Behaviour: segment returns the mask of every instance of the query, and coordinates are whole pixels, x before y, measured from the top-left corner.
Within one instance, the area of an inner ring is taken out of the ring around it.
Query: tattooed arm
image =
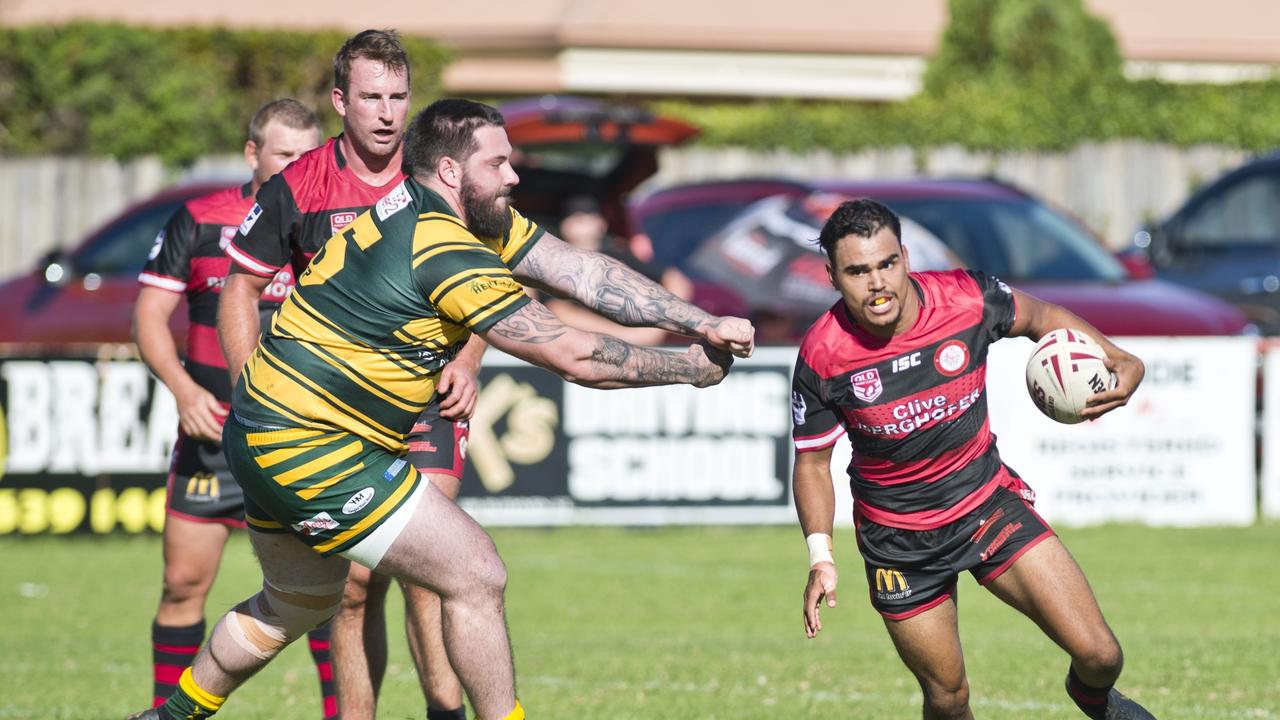
[[[512,271],[518,278],[561,296],[571,298],[599,314],[624,326],[660,328],[667,331],[703,338],[716,347],[744,357],[750,355],[754,346],[754,328],[743,318],[713,316],[672,294],[658,284],[604,254],[576,248],[548,234],[543,236]]]
[[[732,362],[732,356],[703,342],[692,345],[684,353],[632,345],[608,335],[583,331],[565,325],[547,308],[535,300],[498,322],[482,334],[487,342],[500,350],[557,373],[569,381],[586,386],[604,389],[674,384],[687,384],[702,387],[718,384],[724,377]]]

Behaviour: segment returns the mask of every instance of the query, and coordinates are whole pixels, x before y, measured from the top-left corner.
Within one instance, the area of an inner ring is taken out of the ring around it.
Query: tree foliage
[[[217,28],[185,29],[148,29],[117,24],[75,23],[66,25],[0,28],[0,151],[12,154],[42,153],[108,155],[123,159],[153,153],[172,163],[187,163],[200,155],[236,151],[244,142],[249,118],[263,101],[290,95],[316,109],[328,131],[336,131],[341,121],[328,109],[333,55],[348,35],[343,32],[240,31]],[[447,56],[438,46],[421,38],[404,38],[411,62],[415,105],[440,94],[439,77]]]
[[[704,126],[704,144],[801,150],[815,148],[843,151],[905,145],[919,149],[951,144],[987,151],[1060,150],[1083,142],[1128,138],[1182,145],[1212,143],[1259,151],[1280,145],[1280,80],[1223,85],[1176,85],[1149,80],[1127,81],[1123,74],[1123,61],[1106,21],[1087,13],[1081,0],[950,0],[950,21],[924,75],[922,92],[902,103],[886,104],[767,102],[697,104],[685,102],[660,102],[660,109]]]

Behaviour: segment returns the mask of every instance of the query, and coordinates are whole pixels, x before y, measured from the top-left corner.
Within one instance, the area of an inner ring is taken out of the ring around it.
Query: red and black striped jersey
[[[231,263],[224,251],[253,202],[249,183],[189,200],[175,212],[158,235],[139,279],[140,284],[186,295],[190,324],[187,343],[185,367],[194,380],[224,403],[229,403],[231,391],[227,365],[216,336],[216,316],[219,296]],[[265,320],[277,308],[293,286],[293,273],[285,267],[264,290],[259,304]]]
[[[406,176],[401,173],[384,185],[375,187],[364,182],[349,167],[341,151],[338,136],[304,154],[263,185],[226,252],[234,262],[232,272],[246,272],[268,278],[287,264],[291,264],[295,276],[299,276],[326,241],[353,222],[358,215],[371,208]]]
[[[911,282],[920,300],[920,314],[912,329],[888,339],[877,338],[858,326],[840,300],[813,324],[802,341],[793,376],[793,437],[797,453],[828,448],[847,433],[854,452],[848,471],[857,514],[879,524],[915,530],[939,527],[972,510],[1002,484],[1017,487],[1021,481],[1001,462],[990,427],[986,402],[986,357],[989,344],[1007,335],[1015,321],[1015,300],[1009,287],[995,278],[977,271],[911,273]]]

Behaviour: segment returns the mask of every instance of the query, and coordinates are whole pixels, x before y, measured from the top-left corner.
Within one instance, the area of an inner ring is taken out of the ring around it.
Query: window
[[[1188,246],[1215,247],[1229,244],[1274,245],[1280,235],[1280,176],[1259,174],[1254,174],[1232,183],[1209,195],[1185,216],[1180,240]]]
[[[157,235],[181,204],[182,199],[147,207],[123,217],[110,225],[94,237],[88,245],[74,255],[72,264],[77,275],[82,276],[93,273],[105,278],[134,275],[138,274],[146,262]]]

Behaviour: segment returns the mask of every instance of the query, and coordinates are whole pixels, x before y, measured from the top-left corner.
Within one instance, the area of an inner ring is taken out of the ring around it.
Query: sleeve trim
[[[267,265],[259,261],[238,248],[232,243],[227,245],[226,250],[226,254],[238,265],[253,274],[263,277],[271,278],[278,272],[280,268]]]
[[[187,288],[187,283],[175,278],[147,272],[142,272],[138,278],[139,283],[145,285],[177,293],[184,293]]]
[[[797,451],[810,451],[822,449],[832,446],[845,433],[844,428],[838,424],[825,434],[794,438],[794,444]]]

